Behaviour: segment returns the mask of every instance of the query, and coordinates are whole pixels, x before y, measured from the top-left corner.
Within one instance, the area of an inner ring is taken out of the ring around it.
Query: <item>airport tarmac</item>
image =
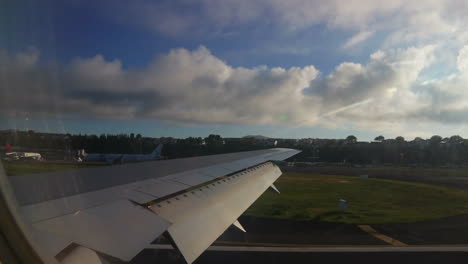
[[[217,241],[260,243],[295,244],[326,245],[399,245],[399,243],[410,245],[449,245],[468,244],[468,215],[459,215],[439,219],[412,223],[378,224],[367,225],[367,227],[351,224],[318,222],[316,221],[294,221],[279,219],[258,218],[247,216],[242,216],[238,219],[247,231],[246,233],[239,230],[234,227],[231,227],[223,233]]]
[[[241,263],[245,264],[254,263],[459,263],[468,261],[468,236],[464,236],[468,228],[468,215],[463,215],[436,220],[410,224],[390,225],[372,225],[370,229],[349,224],[302,222],[273,219],[262,219],[244,216],[239,219],[248,233],[243,232],[234,227],[230,227],[195,263]],[[180,256],[167,241],[160,240],[158,244],[152,244],[135,258],[132,263],[141,264],[153,261],[159,263],[184,263]],[[378,236],[383,235],[383,239]]]
[[[236,264],[241,263],[245,264],[272,263],[322,263],[380,263],[384,264],[405,263],[466,263],[468,260],[468,253],[465,248],[450,248],[436,249],[429,247],[405,251],[398,247],[392,247],[392,249],[400,249],[392,251],[385,248],[358,248],[340,248],[323,250],[290,248],[271,248],[263,249],[244,247],[226,247],[222,248],[211,248],[204,252],[195,262],[198,264],[213,264],[211,263]],[[131,263],[135,264],[154,263],[175,263],[173,264],[185,263],[181,256],[174,249],[158,249],[150,248],[145,250],[134,259]]]

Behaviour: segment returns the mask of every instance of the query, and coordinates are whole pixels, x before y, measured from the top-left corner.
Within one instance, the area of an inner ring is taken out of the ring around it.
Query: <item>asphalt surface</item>
[[[411,235],[425,236],[425,243],[418,243],[422,245],[427,244],[432,246],[420,246],[398,247],[392,246],[363,231],[354,225],[326,223],[307,221],[292,221],[273,219],[265,219],[242,216],[240,222],[249,232],[245,233],[232,226],[214,243],[212,247],[203,253],[195,263],[203,264],[220,263],[226,264],[233,263],[249,264],[268,263],[468,263],[468,245],[455,245],[433,246],[445,241],[449,244],[468,244],[468,240],[465,236],[468,225],[468,216],[451,217],[450,219],[443,219],[439,221],[454,224],[454,231],[446,235],[446,240],[440,240],[442,224],[436,221],[425,223],[416,223],[409,227],[394,225],[372,225],[375,229],[388,235],[392,235],[405,242],[411,242],[411,236],[396,236],[402,230],[418,230],[422,233],[411,231]],[[145,249],[131,262],[135,264],[152,263],[185,263],[182,256],[168,244],[168,241],[160,240],[158,244],[151,245],[152,249]]]
[[[468,263],[468,252],[284,252],[222,251],[206,251],[193,263],[202,264],[232,264],[249,264],[270,263],[274,264],[278,263],[325,263],[329,264],[334,263],[378,263],[382,264],[409,263]],[[184,259],[174,250],[146,249],[131,262],[134,264],[157,263],[185,263]]]
[[[223,233],[218,239],[218,241],[252,242],[257,243],[303,244],[324,245],[386,245],[386,243],[376,238],[361,230],[358,226],[351,224],[331,223],[312,221],[295,221],[279,219],[259,218],[244,216],[240,216],[239,221],[248,232],[245,233],[232,226]]]
[[[216,245],[224,245],[232,243],[237,244],[243,244],[245,243],[253,245],[258,244],[262,245],[267,244],[273,244],[286,245],[290,244],[307,245],[382,245],[387,245],[389,244],[373,236],[359,228],[357,225],[352,224],[332,223],[312,221],[294,221],[281,219],[259,218],[248,216],[240,216],[239,221],[247,232],[244,232],[237,228],[231,225],[214,243]],[[154,241],[154,244],[168,244],[169,242],[163,235]]]
[[[306,253],[351,253],[405,253],[432,252],[468,252],[468,245],[459,245],[457,246],[404,246],[400,247],[388,246],[350,246],[322,247],[318,246],[308,247],[296,246],[292,247],[278,246],[211,246],[206,251],[239,252],[283,252],[287,253],[291,252]],[[173,246],[169,244],[152,244],[145,249],[166,250],[173,249]]]
[[[246,216],[242,216],[238,219],[247,231],[245,233],[232,226],[222,234],[217,241],[223,241],[257,243],[297,244],[318,245],[387,245],[389,244],[363,231],[356,225],[351,224],[333,223],[310,221],[294,221],[278,219],[258,218]],[[373,229],[382,234],[409,245],[445,245],[468,244],[468,215],[458,215],[434,220],[411,223],[379,224],[375,224],[371,225]]]
[[[372,225],[373,228],[379,232],[389,235],[396,239],[411,245],[458,244],[468,244],[468,215],[459,215],[455,216],[447,217],[435,220],[425,221],[413,223],[379,224]]]

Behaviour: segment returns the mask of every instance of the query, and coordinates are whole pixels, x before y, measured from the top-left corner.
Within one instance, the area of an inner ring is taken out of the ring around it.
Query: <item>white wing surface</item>
[[[78,245],[125,261],[129,261],[162,233],[167,231],[188,263],[192,262],[215,240],[281,175],[280,168],[268,161],[285,159],[300,152],[292,149],[269,149],[263,150],[169,160],[154,161],[85,169],[10,177],[22,213],[25,219],[32,227],[34,239],[53,256],[64,254],[64,250],[72,245]]]

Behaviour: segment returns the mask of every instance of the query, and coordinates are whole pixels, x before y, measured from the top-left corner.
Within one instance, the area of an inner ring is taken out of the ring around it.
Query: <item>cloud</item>
[[[10,84],[1,99],[0,110],[4,115],[16,116],[47,115],[69,117],[94,117],[120,119],[149,118],[195,122],[244,123],[281,123],[280,116],[289,116],[288,123],[303,115],[309,100],[300,93],[319,73],[313,66],[299,68],[295,67],[289,69],[260,67],[256,68],[231,67],[213,55],[204,46],[192,51],[181,49],[174,49],[167,54],[156,57],[146,68],[135,70],[123,70],[120,60],[107,61],[100,55],[90,58],[78,58],[57,70],[37,63],[25,69],[22,62],[3,52],[2,65],[6,65],[6,83]],[[29,53],[20,54],[26,57]],[[58,80],[53,77],[59,75]],[[36,96],[24,96],[32,94]]]
[[[245,30],[268,29],[278,32],[301,30],[308,29],[321,23],[332,29],[348,30],[359,33],[350,39],[343,46],[352,46],[369,38],[373,32],[385,32],[388,36],[387,43],[396,43],[425,40],[435,37],[458,36],[466,33],[466,29],[468,6],[465,1],[455,0],[428,0],[423,3],[411,1],[397,0],[391,1],[357,0],[345,4],[340,0],[323,1],[319,0],[226,0],[222,1],[202,0],[169,0],[155,1],[139,0],[129,1],[115,0],[111,6],[103,4],[93,4],[88,6],[94,6],[107,17],[120,23],[130,24],[175,37],[184,37],[188,34],[199,34],[203,36],[222,35],[231,31],[241,29]],[[87,1],[82,1],[84,6]]]
[[[457,59],[457,67],[460,72],[463,72],[468,71],[468,45],[466,45],[459,51]]]
[[[362,31],[354,35],[345,42],[342,46],[343,49],[348,49],[353,47],[366,40],[370,38],[374,33],[373,31]]]
[[[400,49],[379,50],[373,53],[366,64],[342,62],[329,75],[323,75],[313,66],[282,68],[255,67],[251,68],[233,67],[216,57],[206,48],[202,46],[194,50],[175,49],[154,58],[146,67],[135,69],[124,69],[120,60],[106,60],[101,54],[88,58],[78,58],[65,65],[41,64],[38,50],[33,48],[16,54],[10,54],[4,51],[0,52],[0,64],[4,83],[8,85],[0,95],[0,114],[11,116],[53,118],[153,119],[195,123],[263,124],[292,126],[303,125],[313,125],[381,131],[386,130],[396,132],[414,126],[427,128],[426,124],[454,125],[468,123],[466,116],[468,112],[468,70],[461,66],[459,72],[451,76],[423,83],[420,78],[422,73],[435,62],[434,46],[423,46]],[[464,66],[465,47],[459,53],[460,63]],[[414,130],[423,134],[423,130]]]
[[[323,99],[326,103],[323,108],[337,108],[359,102],[370,98],[381,99],[387,101],[392,99],[395,95],[409,90],[411,86],[417,79],[421,71],[432,63],[433,46],[427,46],[419,48],[410,48],[403,50],[378,51],[372,54],[369,62],[365,65],[347,62],[342,63],[335,68],[335,71],[324,78],[312,82],[309,88],[305,89],[304,92],[309,95],[318,96]]]

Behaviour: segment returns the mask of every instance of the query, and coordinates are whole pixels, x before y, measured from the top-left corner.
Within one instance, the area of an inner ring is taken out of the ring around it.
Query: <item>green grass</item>
[[[246,212],[247,215],[255,216],[296,220],[312,220],[361,224],[392,223],[399,223],[412,222],[439,218],[449,216],[468,213],[468,195],[467,191],[425,184],[377,179],[362,179],[357,177],[311,174],[286,173],[274,184],[282,191],[280,195],[270,191],[265,192]],[[348,211],[344,213],[340,212],[338,205],[338,199],[344,199],[348,201]]]
[[[90,167],[95,167],[91,165],[71,164],[62,164],[40,163],[42,162],[34,163],[13,163],[5,162],[2,164],[5,171],[8,176],[13,176],[18,175],[38,173],[53,171],[59,171],[75,169]]]

